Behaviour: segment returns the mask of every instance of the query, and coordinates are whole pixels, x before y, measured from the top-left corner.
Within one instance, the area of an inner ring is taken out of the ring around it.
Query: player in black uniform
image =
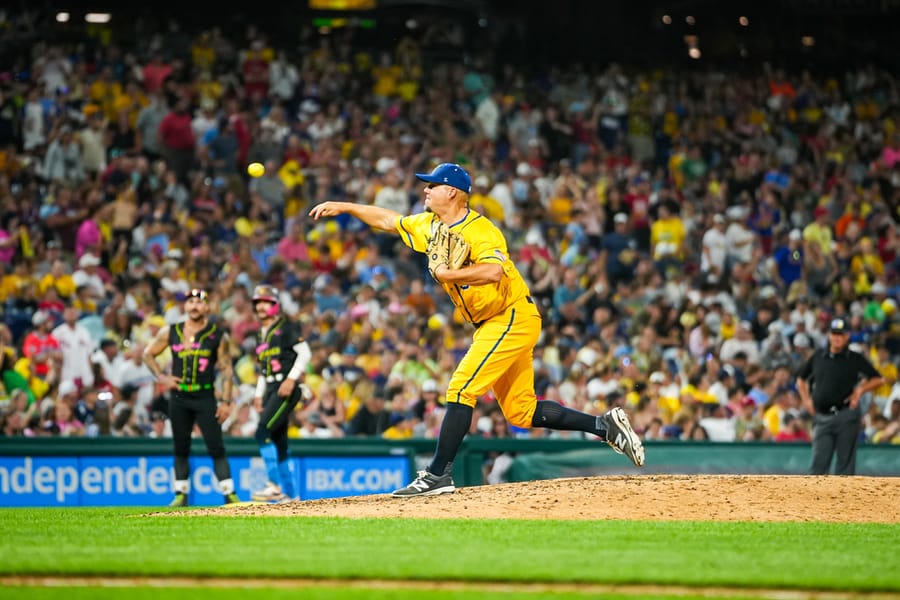
[[[262,325],[258,335],[256,351],[259,372],[253,406],[261,413],[255,437],[259,445],[261,455],[265,463],[269,481],[264,489],[252,494],[253,501],[280,502],[295,499],[297,495],[290,466],[287,433],[289,416],[302,397],[304,387],[298,384],[302,379],[311,356],[308,344],[301,338],[299,326],[281,313],[277,289],[269,285],[259,285],[254,289],[252,300],[256,314]]]
[[[192,431],[195,423],[199,426],[209,454],[214,463],[214,471],[226,504],[238,502],[224,446],[221,424],[229,416],[232,399],[233,372],[227,332],[216,323],[210,321],[208,300],[206,291],[194,289],[187,296],[184,307],[187,317],[185,321],[162,328],[144,351],[144,362],[164,388],[170,391],[170,417],[174,446],[175,480],[174,485],[175,497],[169,506],[187,506],[189,489],[189,459]],[[167,349],[171,350],[171,374],[164,373],[155,358]],[[222,375],[222,400],[218,403],[215,396],[215,380],[217,371]]]

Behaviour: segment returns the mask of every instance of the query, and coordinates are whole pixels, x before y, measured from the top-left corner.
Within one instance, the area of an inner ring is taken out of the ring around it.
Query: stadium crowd
[[[187,33],[176,25],[127,37],[113,27],[93,26],[76,43],[60,42],[22,15],[6,24],[43,34],[0,73],[0,349],[4,401],[0,426],[3,436],[167,436],[166,403],[141,360],[142,349],[161,326],[181,319],[181,301],[192,287],[208,290],[215,314],[233,334],[237,403],[224,427],[228,435],[252,437],[258,417],[252,407],[256,321],[249,294],[259,282],[277,286],[283,310],[298,321],[315,354],[305,379],[314,396],[292,416],[291,437],[434,437],[440,425],[443,387],[472,332],[434,288],[421,259],[396,240],[348,218],[313,224],[308,208],[328,198],[370,203],[405,213],[421,211],[422,187],[413,176],[441,162],[461,162],[474,177],[471,207],[499,223],[543,313],[546,326],[534,357],[539,395],[597,415],[619,403],[644,440],[808,441],[811,417],[801,409],[794,382],[797,369],[825,340],[832,317],[850,320],[853,340],[889,382],[867,399],[864,436],[867,443],[900,443],[900,315],[897,310],[900,258],[900,93],[897,78],[872,66],[839,73],[788,72],[766,65],[754,71],[650,71],[609,64],[552,68],[539,73],[479,56],[467,63],[435,60],[429,36],[407,36],[388,49],[356,44],[353,32],[302,30],[297,45],[280,48],[254,25],[238,36],[215,29]],[[535,436],[508,426],[488,396],[474,413],[471,436]],[[251,161],[266,165],[258,179],[245,174]]]

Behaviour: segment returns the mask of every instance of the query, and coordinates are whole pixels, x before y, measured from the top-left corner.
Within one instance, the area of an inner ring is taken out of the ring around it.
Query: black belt
[[[822,410],[818,411],[819,414],[828,415],[833,415],[837,414],[842,411],[849,409],[849,406],[842,406],[840,407],[836,406],[832,406]]]

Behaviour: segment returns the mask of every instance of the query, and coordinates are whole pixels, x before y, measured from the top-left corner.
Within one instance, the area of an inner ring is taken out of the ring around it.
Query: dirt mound
[[[680,475],[667,476],[642,476],[586,477],[460,488],[453,494],[433,497],[398,499],[385,494],[270,505],[242,504],[213,509],[193,510],[163,514],[189,516],[212,515],[374,517],[540,519],[547,518],[581,520],[615,519],[674,520],[862,522],[900,523],[900,478],[784,476]]]

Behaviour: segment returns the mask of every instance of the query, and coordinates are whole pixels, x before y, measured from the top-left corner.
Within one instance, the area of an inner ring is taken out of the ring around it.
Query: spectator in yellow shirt
[[[123,95],[123,89],[120,83],[114,79],[112,67],[107,66],[103,68],[99,76],[91,85],[89,89],[89,93],[90,99],[101,107],[101,109],[108,120],[115,121],[117,114],[116,105],[116,101],[119,96]]]
[[[13,263],[13,271],[3,276],[0,280],[0,302],[4,302],[12,298],[20,298],[29,286],[34,287],[35,282],[30,272],[30,267],[27,261],[19,260]]]
[[[140,87],[136,82],[129,82],[126,86],[125,91],[117,95],[114,100],[113,105],[114,116],[119,116],[123,110],[126,112],[129,125],[134,129],[139,114],[142,109],[149,104],[149,100]]]
[[[884,275],[884,264],[875,248],[871,238],[865,237],[859,241],[858,247],[860,252],[854,255],[850,263],[850,272],[854,275],[855,287],[856,294],[866,294],[870,292],[872,284]]]
[[[192,63],[195,69],[204,70],[211,68],[216,60],[216,52],[211,42],[211,34],[207,31],[203,31],[197,38],[191,48]]]
[[[505,212],[502,206],[496,199],[489,195],[488,190],[490,183],[489,177],[482,175],[475,178],[473,185],[473,192],[469,202],[471,208],[494,222],[505,222]]]
[[[829,218],[829,210],[823,206],[819,206],[814,209],[814,222],[806,226],[803,231],[803,239],[806,244],[817,244],[821,250],[823,255],[827,255],[831,253],[832,249],[833,237],[832,228],[828,222]]]
[[[65,299],[71,298],[75,292],[76,286],[72,277],[67,271],[65,263],[61,260],[57,260],[52,264],[50,272],[44,275],[38,283],[38,293],[42,296],[46,293],[47,289],[51,287],[55,288],[60,298]]]
[[[686,234],[684,223],[668,202],[661,202],[658,207],[657,218],[651,226],[651,245],[653,258],[659,270],[664,271],[671,267],[679,268],[684,258],[684,245]]]

